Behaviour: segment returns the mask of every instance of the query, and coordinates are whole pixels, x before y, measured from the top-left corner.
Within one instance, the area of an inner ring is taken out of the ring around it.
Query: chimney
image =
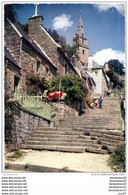
[[[36,33],[40,27],[41,24],[42,26],[43,21],[43,17],[40,15],[34,15],[33,17],[29,18],[28,29],[28,34],[31,39],[35,40],[35,37],[37,33]]]

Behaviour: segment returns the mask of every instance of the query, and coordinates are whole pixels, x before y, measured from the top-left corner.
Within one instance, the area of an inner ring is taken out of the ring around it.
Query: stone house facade
[[[109,89],[109,79],[105,73],[104,71],[104,67],[99,65],[93,60],[91,54],[89,57],[89,62],[87,68],[86,66],[86,70],[88,73],[94,80],[96,84],[96,86],[94,90],[94,97],[97,97],[106,95],[106,94]]]
[[[5,74],[4,75],[5,79],[4,77],[5,81],[5,96],[8,100],[9,98],[12,99],[14,98],[14,90],[15,92],[14,86],[16,86],[17,85],[21,75],[20,71],[21,69],[21,67],[17,65],[16,61],[14,59],[7,49],[6,47],[4,50],[5,54],[5,58],[4,71]]]
[[[58,75],[63,75],[69,73],[74,74],[78,74],[70,61],[66,55],[62,50],[48,34],[45,30],[40,29],[39,33],[40,37],[39,44],[35,39],[33,40],[24,32],[20,28],[16,23],[13,23],[8,19],[5,24],[4,38],[5,52],[4,51],[5,57],[4,65],[5,69],[5,99],[10,100],[13,102],[14,98],[15,88],[23,92],[27,92],[27,87],[26,83],[28,76],[33,74],[37,74],[41,77],[44,77],[48,82],[54,77]],[[13,110],[11,114],[9,113],[5,113],[5,137],[6,143],[11,144],[11,148],[19,148],[21,144],[29,135],[32,131],[34,126],[42,125],[45,126],[49,126],[49,121],[46,120],[34,114],[22,109],[17,108]],[[42,18],[43,17],[34,17],[32,21]],[[43,42],[45,44],[43,49],[42,45]],[[24,129],[24,123],[26,128],[28,129]],[[43,34],[40,33],[43,32]]]
[[[5,46],[10,54],[12,55],[19,68],[20,66],[20,75],[18,79],[19,80],[17,84],[13,83],[11,84],[13,85],[12,88],[18,87],[19,90],[25,91],[26,89],[26,81],[29,75],[34,74],[39,74],[39,76],[44,77],[45,77],[46,80],[50,80],[55,76],[57,75],[57,69],[51,60],[47,57],[45,53],[41,51],[41,49],[35,44],[33,40],[32,40],[21,30],[17,24],[13,24],[12,22],[8,21],[8,23],[6,23],[5,30]]]
[[[22,91],[26,91],[26,81],[29,75],[33,74],[37,74],[41,77],[43,77],[48,81],[49,81],[54,77],[58,75],[63,75],[69,73],[74,74],[78,74],[72,63],[70,61],[67,56],[62,50],[61,48],[46,31],[43,27],[42,24],[42,16],[35,16],[29,19],[29,28],[28,35],[20,29],[20,28],[16,23],[12,23],[12,22],[8,20],[5,25],[5,35],[4,39],[5,43],[5,47],[9,50],[8,51],[13,57],[15,61],[20,68],[20,77],[18,77],[18,86],[17,84],[18,89]],[[12,87],[13,88],[15,88],[15,84],[14,82]]]
[[[77,74],[77,73],[74,67],[70,61],[67,56],[62,50],[61,48],[47,32],[43,26],[42,23],[43,23],[43,19],[42,16],[38,15],[37,16],[33,16],[33,17],[29,19],[28,28],[28,34],[31,39],[40,47],[42,51],[44,51],[46,55],[50,58],[55,65],[57,69],[57,75],[63,75],[69,73],[73,74]]]
[[[19,26],[15,23],[13,23],[9,20],[6,21],[5,26],[4,42],[5,44],[5,98],[8,97],[8,99],[14,99],[15,88],[23,92],[27,92],[27,86],[26,82],[28,77],[33,74],[43,77],[48,81],[49,81],[54,77],[61,75],[69,74],[76,74],[80,76],[85,82],[85,87],[89,87],[89,91],[92,89],[91,85],[89,81],[91,78],[88,74],[83,72],[83,70],[77,68],[69,59],[66,54],[47,32],[42,25],[43,20],[42,16],[36,15],[29,19],[28,34],[21,30]],[[4,118],[9,118],[6,122],[7,129],[6,130],[6,138],[10,141],[14,143],[12,147],[20,147],[21,143],[27,138],[32,131],[33,127],[40,125],[48,126],[50,122],[34,114],[22,109],[17,108],[13,111],[12,115]],[[64,104],[63,109],[62,115],[65,115],[65,113],[72,113],[75,115],[79,113],[71,108],[66,107],[66,109]],[[11,128],[7,125],[12,121],[12,125]],[[27,129],[24,128],[27,127]]]

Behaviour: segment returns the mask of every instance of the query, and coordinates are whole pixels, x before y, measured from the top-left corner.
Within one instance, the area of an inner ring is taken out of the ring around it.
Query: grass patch
[[[8,162],[9,161],[13,161],[22,157],[23,154],[24,153],[17,150],[15,151],[14,151],[12,155],[8,156],[7,157]]]
[[[125,144],[124,144],[120,146],[114,151],[115,152],[111,154],[108,161],[108,165],[116,172],[125,172],[125,165],[126,159],[125,148]]]

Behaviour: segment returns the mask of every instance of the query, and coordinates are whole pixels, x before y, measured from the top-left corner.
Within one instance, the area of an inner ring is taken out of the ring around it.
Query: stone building
[[[69,73],[73,74],[71,73],[77,74],[77,73],[74,67],[71,63],[66,54],[64,53],[59,44],[56,43],[53,38],[49,35],[45,29],[42,24],[43,23],[43,19],[42,16],[38,15],[35,15],[29,19],[28,30],[28,34],[31,39],[39,46],[41,50],[45,52],[45,53],[52,61],[55,65],[57,69],[57,75],[63,75]]]
[[[88,63],[88,51],[89,49],[87,39],[84,35],[83,24],[82,25],[82,20],[81,15],[79,20],[78,27],[78,28],[76,33],[73,38],[73,42],[72,49],[73,49],[75,54],[80,62],[84,63]],[[81,65],[82,67],[82,64],[78,64]]]
[[[94,80],[93,77],[91,77],[88,73],[84,68],[84,67],[88,65],[89,49],[87,38],[84,35],[84,33],[82,21],[82,18],[81,15],[78,24],[78,28],[76,33],[73,38],[72,50],[74,51],[74,56],[73,54],[72,60],[76,69],[79,73],[80,77],[84,80],[85,85],[87,88],[89,93],[88,94],[88,95],[92,100],[93,98],[94,91],[96,84]]]
[[[84,35],[82,20],[81,15],[78,24],[78,28],[76,33],[74,37],[73,38],[73,43],[72,48],[74,51],[74,56],[75,66],[81,71],[81,75],[85,75],[83,77],[85,80],[86,84],[88,79],[88,84],[87,84],[89,91],[89,96],[93,98],[98,95],[99,97],[99,95],[103,96],[108,90],[109,79],[108,78],[104,71],[104,67],[97,64],[93,61],[93,56],[89,54],[89,48],[88,44],[87,39]]]
[[[78,74],[73,65],[70,61],[67,56],[62,50],[61,48],[46,31],[43,27],[42,24],[42,16],[35,16],[29,19],[28,35],[20,29],[20,28],[16,23],[12,23],[12,22],[8,20],[5,25],[5,36],[4,38],[5,42],[5,46],[10,54],[12,55],[15,61],[20,68],[20,76],[17,80],[17,86],[19,90],[25,91],[26,89],[26,81],[29,75],[33,74],[37,74],[41,77],[45,77],[45,79],[49,81],[54,77],[58,75],[63,75],[69,73],[74,74]],[[12,88],[15,88],[15,82],[14,85]]]
[[[96,86],[94,90],[94,97],[97,97],[106,95],[106,94],[109,89],[109,79],[107,75],[105,74],[104,67],[100,65],[99,65],[94,61],[92,56],[90,54],[87,67],[85,67],[85,69],[88,73],[94,80],[96,84]]]
[[[40,78],[44,77],[49,82],[53,77],[70,73],[79,75],[78,74],[72,63],[70,61],[67,56],[62,50],[60,46],[55,42],[42,26],[42,16],[35,16],[29,19],[29,32],[27,35],[16,23],[12,23],[9,19],[5,23],[4,37],[5,53],[4,51],[5,59],[4,63],[5,71],[5,99],[10,100],[10,99],[14,100],[15,92],[16,87],[20,92],[27,92],[27,86],[26,82],[29,76],[33,74],[34,75],[39,75]],[[32,131],[34,127],[40,125],[45,126],[49,126],[50,120],[41,117],[37,114],[21,107],[22,108],[17,108],[13,111],[11,115],[5,116],[6,121],[5,122],[5,137],[6,143],[12,143],[11,147],[16,148],[20,148],[21,143],[26,139]],[[46,110],[48,110],[48,106]]]
[[[49,58],[35,43],[34,41],[29,38],[27,34],[22,31],[17,24],[13,24],[9,19],[5,26],[5,39],[4,37],[5,42],[5,46],[10,54],[12,55],[18,67],[20,67],[20,75],[17,80],[17,83],[14,83],[14,87],[13,85],[12,88],[18,87],[19,90],[25,91],[26,89],[26,81],[29,75],[34,74],[38,74],[42,77],[44,77],[48,80],[52,79],[52,77],[57,75],[57,69],[53,62]]]
[[[5,77],[5,96],[8,100],[9,98],[11,99],[15,98],[14,97],[15,86],[17,86],[21,75],[20,72],[21,68],[16,62],[12,56],[9,52],[5,46],[4,53],[5,51],[5,62],[4,66],[5,74],[4,73]]]

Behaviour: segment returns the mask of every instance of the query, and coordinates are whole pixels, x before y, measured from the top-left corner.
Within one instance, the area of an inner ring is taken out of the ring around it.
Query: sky
[[[88,39],[89,54],[93,55],[93,59],[99,64],[102,65],[111,59],[117,59],[125,65],[125,4],[121,3],[120,4],[114,3],[104,3],[100,4],[94,3],[65,3],[53,3],[45,4],[47,3],[41,4],[41,2],[38,6],[37,13],[38,15],[42,15],[44,19],[43,24],[45,28],[49,29],[49,28],[57,30],[58,34],[65,36],[67,44],[72,45],[72,41],[73,37],[77,31],[78,21],[81,13],[83,25],[84,32],[84,36]],[[19,8],[14,10],[17,12],[17,20],[23,24],[28,23],[29,18],[35,14],[35,5],[26,2]]]

